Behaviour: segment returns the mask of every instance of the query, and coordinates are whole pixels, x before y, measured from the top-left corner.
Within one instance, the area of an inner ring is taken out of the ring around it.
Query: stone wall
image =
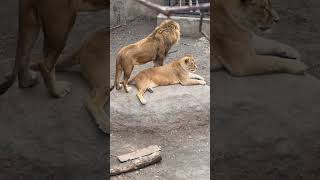
[[[139,17],[146,17],[152,19],[156,19],[158,14],[157,12],[146,7],[138,3],[133,0],[111,0],[110,9],[111,27],[114,26],[121,24],[126,24],[127,22]],[[149,0],[152,2],[162,5],[164,5],[165,0]]]

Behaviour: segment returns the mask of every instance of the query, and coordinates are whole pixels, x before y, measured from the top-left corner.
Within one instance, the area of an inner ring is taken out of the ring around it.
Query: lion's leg
[[[182,81],[180,81],[180,84],[184,86],[199,85],[206,85],[206,82],[204,80],[190,79],[186,79]]]
[[[131,89],[132,88],[128,86],[128,81],[133,70],[133,67],[135,66],[131,65],[128,64],[126,67],[124,66],[123,65],[124,71],[123,85],[126,92],[129,93]]]
[[[204,78],[199,75],[193,73],[189,73],[189,78],[191,79],[204,80]]]
[[[268,39],[255,35],[253,37],[253,45],[257,55],[266,55],[277,56],[292,59],[300,59],[300,55],[298,51],[291,47],[285,44],[272,40]]]
[[[116,67],[115,83],[114,85],[118,91],[119,90],[123,87],[122,86],[120,82],[120,79],[123,72],[123,68],[122,67],[121,62],[117,62]]]
[[[143,95],[144,95],[145,91],[145,89],[138,89],[138,91],[136,95],[139,100],[143,106],[144,105],[147,103]]]
[[[23,9],[23,5],[21,5],[19,10],[20,12],[19,23],[18,44],[17,48],[16,59],[19,70],[18,76],[19,82],[19,87],[22,88],[32,87],[38,83],[38,79],[36,74],[37,73],[29,69],[31,51],[37,39],[40,29],[40,23],[38,22],[38,18],[36,14],[33,9]],[[24,2],[19,2],[22,3]]]
[[[304,64],[299,61],[288,59],[272,56],[264,56],[258,55],[253,59],[249,61],[251,62],[241,63],[242,65],[240,66],[228,68],[228,69],[232,75],[237,76],[243,76],[254,75],[272,73],[278,72],[279,73],[303,74],[305,73],[306,67]]]
[[[106,88],[98,88],[100,89],[95,89],[91,91],[91,95],[88,99],[86,105],[86,107],[88,111],[94,119],[97,124],[102,131],[109,134],[110,132],[110,120],[109,116],[105,113],[104,108],[104,104],[105,106],[107,99],[108,101],[109,94],[108,90],[106,93]]]
[[[154,67],[158,67],[163,65],[163,61],[159,60],[159,58],[157,58],[157,59],[153,61]]]
[[[154,66],[155,67],[163,66],[164,60],[166,56],[166,54],[165,49],[161,49],[160,51],[159,49],[159,53],[156,59],[155,58],[153,62]]]
[[[47,48],[47,54],[44,54],[45,63],[40,63],[39,68],[45,83],[51,95],[58,98],[63,97],[71,92],[71,83],[64,81],[56,81],[55,72],[55,67],[57,60],[63,49],[65,45],[70,31],[74,23],[75,19],[75,14],[73,17],[72,15],[66,16],[62,18],[68,17],[72,18],[67,18],[62,20],[58,18],[54,22],[50,21],[46,17],[42,20],[44,28],[44,37],[46,42]],[[58,32],[53,26],[60,27]]]

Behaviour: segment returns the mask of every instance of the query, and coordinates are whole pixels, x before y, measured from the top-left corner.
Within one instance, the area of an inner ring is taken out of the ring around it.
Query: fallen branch
[[[150,165],[160,162],[162,159],[159,151],[143,157],[137,159],[125,162],[115,166],[110,169],[110,174],[111,176],[115,176],[123,173],[130,172],[136,170],[141,169]]]

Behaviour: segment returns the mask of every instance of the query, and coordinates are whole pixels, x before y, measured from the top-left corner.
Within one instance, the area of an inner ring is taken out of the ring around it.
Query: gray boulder
[[[141,128],[150,129],[165,128],[166,130],[175,129],[187,126],[199,126],[209,124],[210,104],[210,86],[189,86],[173,85],[175,86],[158,87],[154,89],[154,93],[145,92],[145,98],[147,101],[147,105],[141,105],[136,96],[136,88],[132,88],[131,93],[125,93],[124,90],[113,90],[111,93],[110,109],[111,119],[111,130],[134,128]]]

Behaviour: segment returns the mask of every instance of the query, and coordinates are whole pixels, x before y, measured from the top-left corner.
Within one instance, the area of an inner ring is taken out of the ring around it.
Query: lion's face
[[[279,21],[279,17],[277,13],[272,7],[270,0],[239,0],[241,4],[244,15],[248,22],[248,24],[251,28],[252,30],[256,30],[265,31],[271,29],[273,25]]]
[[[184,63],[184,68],[189,71],[191,72],[195,72],[197,69],[197,65],[196,67],[195,61],[193,57],[194,56],[189,55],[185,56],[182,60],[183,65]]]

